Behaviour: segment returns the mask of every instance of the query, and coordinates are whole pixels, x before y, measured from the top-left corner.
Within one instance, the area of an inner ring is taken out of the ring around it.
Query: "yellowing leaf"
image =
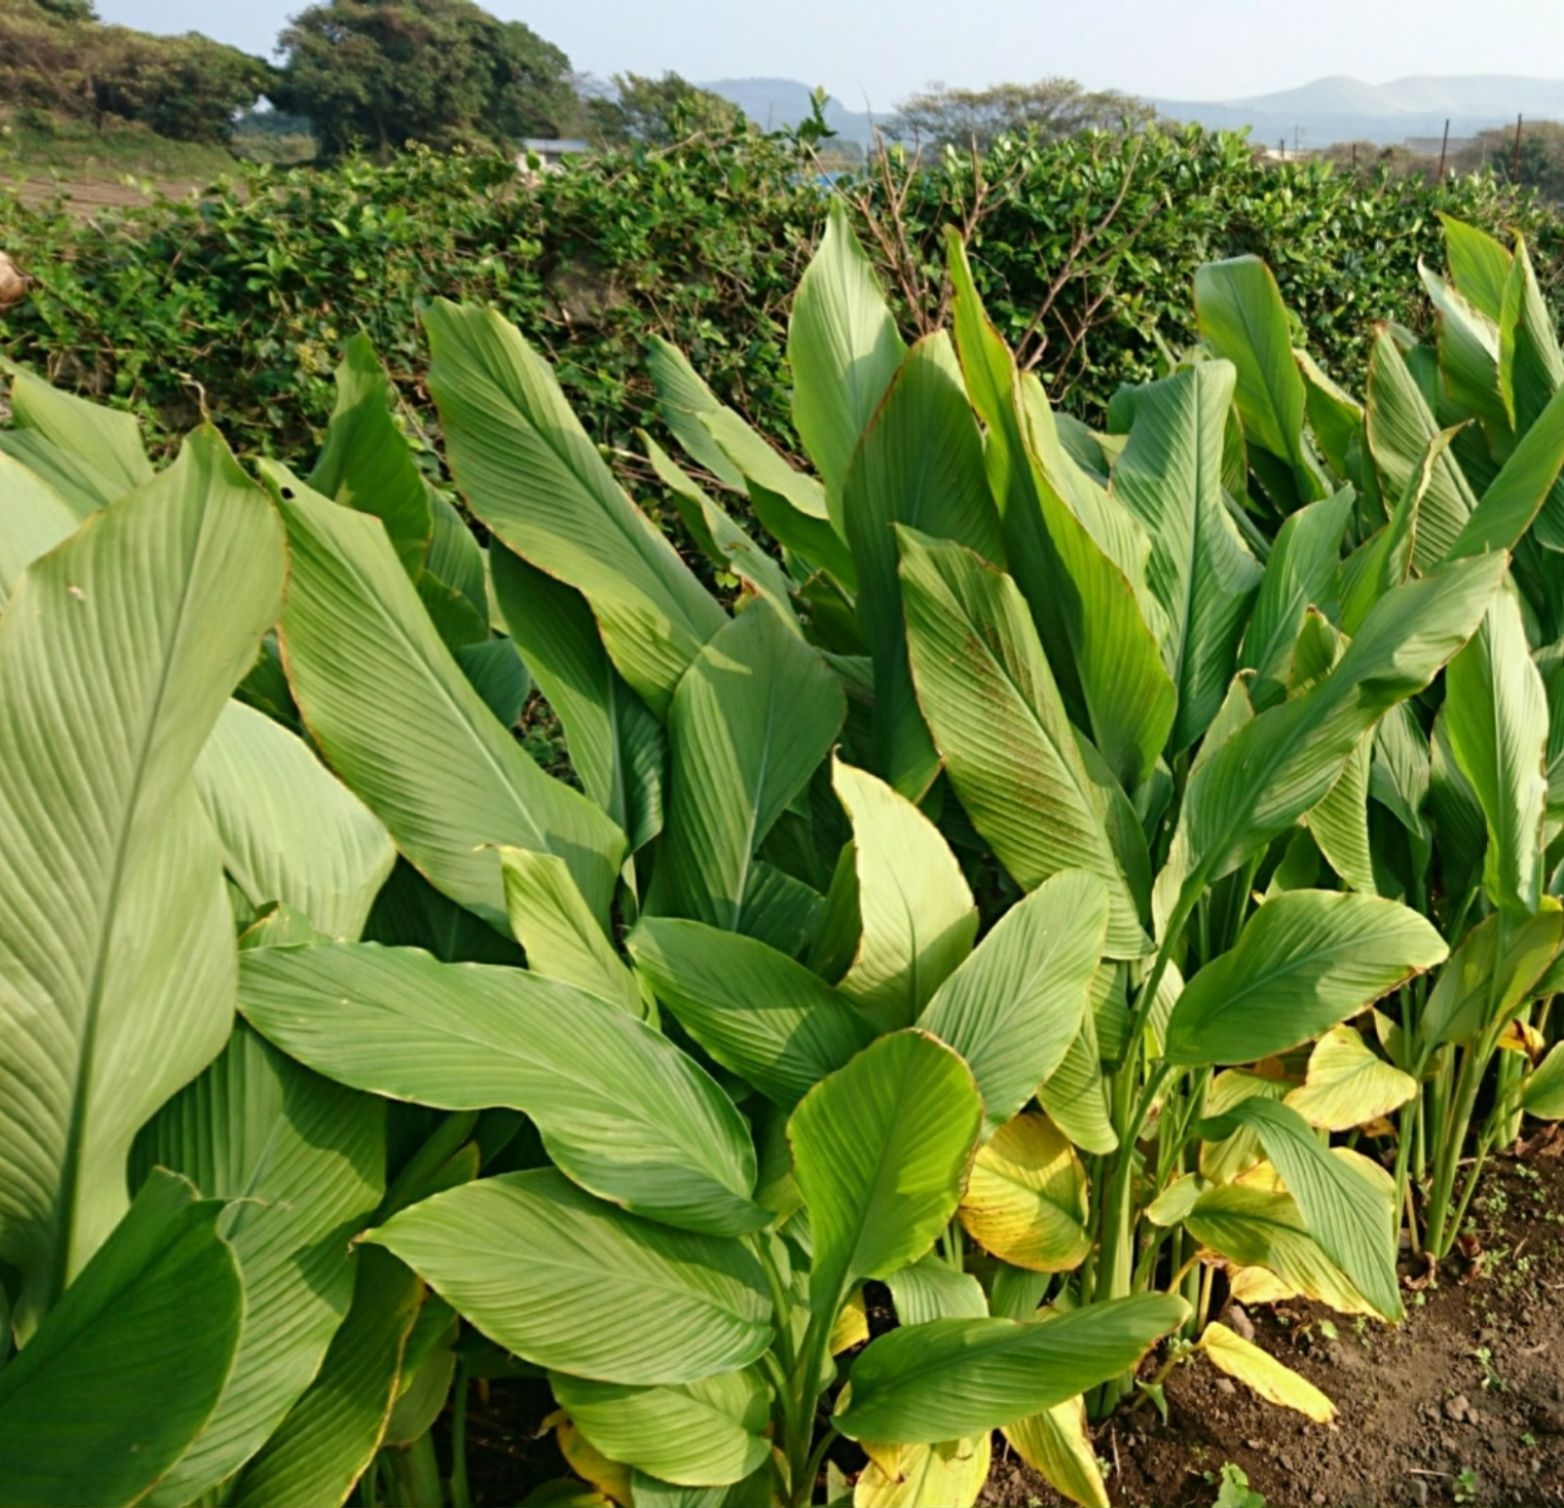
[[[1346,1130],[1372,1121],[1405,1103],[1416,1091],[1416,1080],[1377,1056],[1352,1026],[1338,1025],[1321,1037],[1311,1052],[1304,1085],[1288,1093],[1285,1101],[1316,1127],[1329,1130]]]
[[[631,1508],[631,1471],[627,1466],[610,1460],[587,1441],[564,1410],[556,1410],[543,1420],[543,1428],[554,1428],[558,1447],[570,1469],[605,1497],[623,1508]]]
[[[1330,1423],[1337,1413],[1331,1400],[1311,1383],[1260,1348],[1218,1322],[1211,1322],[1203,1333],[1199,1346],[1221,1371],[1243,1383],[1268,1402],[1297,1410],[1318,1423]]]
[[[1213,1183],[1229,1183],[1260,1161],[1263,1155],[1257,1134],[1247,1127],[1242,1127],[1221,1141],[1201,1143],[1199,1155],[1199,1172]],[[1222,1115],[1234,1106],[1253,1096],[1282,1099],[1291,1086],[1289,1082],[1251,1069],[1231,1069],[1216,1074],[1208,1088],[1204,1114],[1214,1117]]]
[[[1546,1038],[1529,1022],[1518,1017],[1506,1025],[1498,1039],[1498,1048],[1525,1054],[1533,1064],[1539,1062],[1547,1051]]]
[[[870,1462],[860,1475],[853,1496],[853,1508],[972,1508],[987,1478],[991,1461],[991,1435],[985,1434],[980,1437],[933,1444],[884,1445],[864,1443]]]
[[[829,1343],[831,1355],[836,1355],[869,1339],[869,1330],[863,1293],[861,1287],[850,1295],[839,1311],[832,1330]]]
[[[1058,1491],[1083,1508],[1109,1508],[1109,1499],[1087,1429],[1084,1400],[1079,1396],[1048,1410],[1024,1417],[1004,1427],[1003,1434],[1017,1453]]]
[[[1092,1245],[1087,1231],[1088,1191],[1084,1168],[1069,1141],[1044,1115],[1026,1112],[1001,1127],[977,1155],[958,1214],[968,1233],[992,1254],[1015,1266],[1041,1272],[1066,1271],[1079,1265]]]
[[[1230,1294],[1234,1302],[1249,1307],[1279,1303],[1299,1296],[1299,1292],[1267,1268],[1255,1266],[1231,1268],[1228,1277]]]

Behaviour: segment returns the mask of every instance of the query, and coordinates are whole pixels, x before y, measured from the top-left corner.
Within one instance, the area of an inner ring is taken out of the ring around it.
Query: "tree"
[[[936,83],[902,101],[886,130],[896,140],[927,147],[987,148],[1002,135],[1035,132],[1045,140],[1058,140],[1091,129],[1116,129],[1154,119],[1154,111],[1141,100],[1113,91],[1088,91],[1072,79],[1052,77],[1028,84],[1008,83],[980,89],[960,89]]]
[[[278,109],[310,118],[324,156],[336,156],[365,143],[384,153],[413,140],[439,145],[478,140],[509,147],[525,135],[555,135],[580,126],[581,110],[565,54],[522,23],[501,21],[470,0],[327,0],[300,13],[279,38],[286,59],[271,97]]]
[[[595,134],[607,142],[638,141],[660,146],[697,135],[725,136],[745,126],[746,118],[740,107],[714,93],[692,84],[671,70],[659,78],[628,72],[612,76],[613,94],[589,100],[587,110]]]

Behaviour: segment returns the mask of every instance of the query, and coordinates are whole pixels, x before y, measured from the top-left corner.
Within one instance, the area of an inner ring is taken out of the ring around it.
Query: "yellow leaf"
[[[1005,1437],[1025,1462],[1043,1475],[1056,1490],[1084,1508],[1109,1508],[1110,1502],[1087,1430],[1084,1398],[1077,1397],[1050,1409],[1015,1421],[1002,1429]]]
[[[1267,1401],[1299,1411],[1316,1423],[1330,1423],[1337,1413],[1331,1400],[1311,1383],[1260,1348],[1218,1322],[1211,1322],[1206,1328],[1198,1345],[1221,1371],[1243,1383]]]
[[[1319,1129],[1346,1130],[1376,1120],[1409,1100],[1416,1092],[1416,1080],[1376,1055],[1352,1026],[1338,1025],[1320,1037],[1310,1056],[1304,1085],[1290,1092],[1284,1101]]]
[[[862,1443],[870,1463],[859,1476],[853,1495],[853,1508],[972,1508],[986,1481],[991,1463],[991,1436],[985,1433],[981,1438],[929,1444],[886,1445]]]
[[[829,1343],[831,1355],[836,1355],[870,1339],[864,1298],[861,1288],[852,1293],[839,1312],[832,1330]]]
[[[1229,1269],[1229,1289],[1234,1302],[1249,1307],[1279,1303],[1298,1297],[1298,1291],[1267,1268],[1256,1266]]]
[[[1025,1112],[1000,1128],[978,1153],[958,1213],[964,1228],[990,1253],[1015,1266],[1042,1272],[1066,1271],[1080,1265],[1092,1246],[1087,1230],[1088,1186],[1083,1165],[1070,1143],[1045,1115]]]
[[[1522,1018],[1516,1018],[1507,1024],[1502,1031],[1497,1044],[1499,1048],[1525,1054],[1534,1066],[1547,1052],[1546,1038],[1530,1023]]]
[[[558,1447],[570,1469],[605,1497],[623,1508],[631,1508],[631,1469],[606,1457],[581,1434],[564,1410],[557,1410],[543,1421],[544,1428],[553,1426]]]

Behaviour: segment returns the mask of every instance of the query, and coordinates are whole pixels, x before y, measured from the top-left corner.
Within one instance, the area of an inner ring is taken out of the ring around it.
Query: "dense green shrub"
[[[665,149],[611,153],[526,180],[497,158],[412,151],[384,165],[352,160],[332,170],[244,170],[199,202],[159,202],[86,224],[0,196],[0,245],[37,279],[31,300],[2,317],[0,351],[66,387],[138,412],[159,447],[190,424],[204,399],[243,447],[290,454],[318,439],[331,408],[331,368],[354,331],[369,332],[420,421],[434,419],[418,378],[425,364],[417,310],[437,294],[491,303],[557,363],[562,383],[595,440],[624,450],[654,411],[642,364],[647,338],[662,334],[687,350],[721,397],[776,437],[788,432],[783,333],[791,290],[822,227],[829,196],[802,146],[746,132]],[[1435,188],[1405,179],[1370,183],[1321,165],[1264,166],[1240,138],[1188,130],[1127,139],[1093,135],[1055,144],[1004,142],[977,166],[958,155],[843,186],[879,260],[899,316],[910,327],[936,310],[944,260],[937,233],[951,219],[970,224],[975,277],[997,323],[1056,398],[1097,419],[1121,383],[1146,380],[1194,337],[1189,297],[1194,270],[1208,260],[1250,251],[1268,260],[1313,352],[1356,385],[1374,320],[1424,321],[1416,263],[1438,255],[1438,209],[1489,229],[1523,227],[1547,289],[1562,240],[1552,215],[1476,176]]]

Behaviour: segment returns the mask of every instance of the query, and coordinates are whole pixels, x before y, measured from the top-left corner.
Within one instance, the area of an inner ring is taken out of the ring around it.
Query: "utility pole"
[[[1518,113],[1516,130],[1511,169],[1511,183],[1517,183],[1519,179],[1523,116]]]
[[[1444,128],[1438,170],[1438,181],[1442,183],[1445,177],[1447,155],[1450,129],[1450,118],[1447,117],[1444,122]]]

